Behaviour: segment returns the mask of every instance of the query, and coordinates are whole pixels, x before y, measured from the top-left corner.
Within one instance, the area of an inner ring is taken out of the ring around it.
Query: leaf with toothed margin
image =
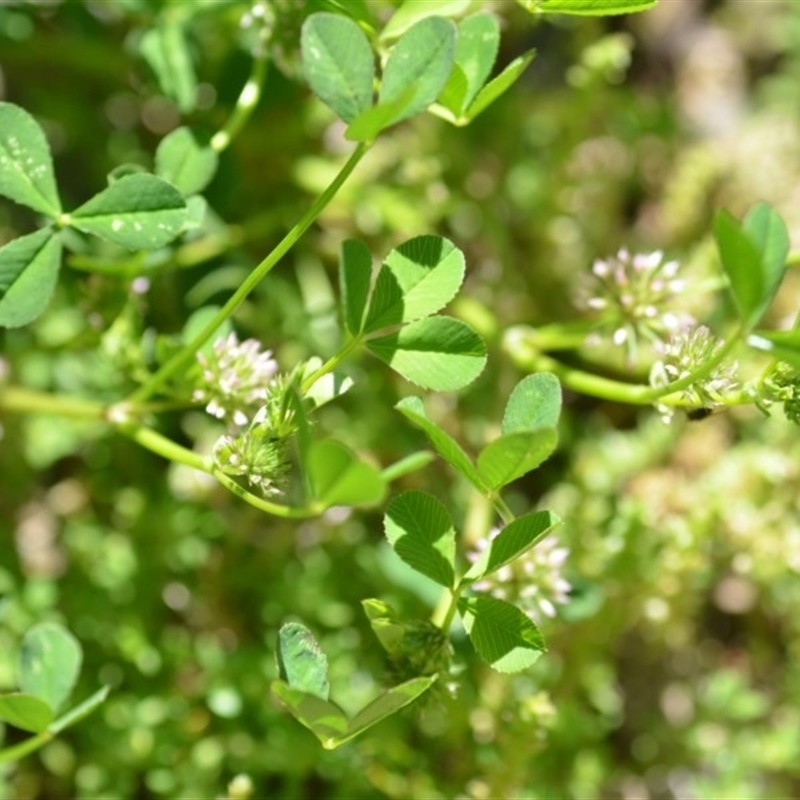
[[[115,243],[131,250],[152,250],[164,246],[179,235],[187,219],[186,203],[180,191],[162,179],[150,174],[142,173],[128,175],[119,179],[93,197],[69,215],[68,222],[72,227]]]

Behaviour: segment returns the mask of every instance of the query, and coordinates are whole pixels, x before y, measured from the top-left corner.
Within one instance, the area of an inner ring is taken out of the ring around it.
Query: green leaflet
[[[286,623],[280,629],[277,655],[280,677],[293,688],[315,695],[326,702],[329,696],[328,665],[327,659],[313,635],[306,627],[298,623]]]
[[[516,386],[509,397],[504,414],[502,425],[503,434],[526,430],[533,430],[542,427],[556,427],[560,416],[562,400],[561,387],[557,377],[550,373],[536,373],[521,380]]]
[[[386,105],[405,99],[403,106],[396,112],[387,124],[393,124],[423,111],[435,101],[446,84],[453,64],[456,34],[455,25],[449,20],[439,17],[427,17],[414,24],[398,40],[391,52],[383,74],[379,96],[379,106]]]
[[[422,491],[408,491],[399,495],[392,500],[384,516],[384,527],[387,539],[399,557],[415,570],[448,588],[454,586],[455,533],[450,515],[444,505],[433,496]]]
[[[141,173],[128,175],[119,179],[93,197],[69,215],[69,223],[77,229],[100,237],[132,250],[150,250],[159,248],[170,242],[181,232],[187,217],[186,203],[180,191],[162,179],[150,174]]]
[[[43,312],[53,293],[60,268],[62,247],[60,237],[49,227],[15,239],[0,248],[0,325],[8,327],[19,327],[32,321]]]
[[[436,675],[416,678],[386,690],[350,719],[340,707],[328,698],[327,659],[310,631],[299,623],[289,623],[282,626],[279,637],[278,659],[281,678],[271,683],[271,689],[298,721],[312,731],[326,749],[335,749],[410,703],[431,686],[436,679]]]
[[[341,300],[345,327],[351,334],[356,335],[362,331],[364,316],[369,297],[372,271],[372,261],[370,251],[364,243],[354,240],[348,240],[343,242],[341,251],[339,277]]]
[[[471,0],[423,0],[405,0],[394,13],[380,34],[381,40],[385,41],[397,38],[418,22],[428,17],[434,16],[443,17],[454,17],[459,15],[469,8]]]
[[[410,239],[391,251],[386,258],[379,272],[372,295],[364,328],[365,332],[373,332],[390,325],[413,321],[430,315],[440,310],[455,296],[463,281],[465,272],[465,262],[463,254],[451,241],[438,236],[423,235]]]
[[[493,597],[477,594],[459,599],[458,610],[470,639],[479,655],[498,672],[519,672],[531,666],[545,651],[544,641],[536,625],[520,610],[511,604]]]
[[[486,349],[483,341],[466,323],[447,317],[431,317],[407,325],[395,333],[368,341],[368,349],[408,380],[422,387],[439,391],[452,391],[465,387],[481,374],[486,362]]]
[[[329,439],[316,442],[311,445],[307,461],[307,467],[315,500],[327,507],[335,505],[373,505],[379,503],[384,497],[386,490],[385,482],[376,468],[360,459],[342,443]]]
[[[646,10],[655,6],[658,0],[517,0],[522,6],[533,13],[542,12],[600,16],[605,15],[613,15],[638,12]]]
[[[487,13],[478,13],[466,18],[459,23],[454,66],[448,81],[439,97],[439,102],[452,113],[456,119],[461,118],[475,99],[491,73],[498,51],[500,39],[500,28],[496,17]]]
[[[303,24],[301,38],[301,50],[305,75],[314,93],[343,120],[349,123],[372,106],[374,75],[374,57],[370,43],[358,24],[346,17],[330,13],[318,13],[310,16]]]
[[[51,217],[57,217],[61,212],[61,205],[56,185],[51,154],[45,135],[38,123],[28,112],[11,103],[0,102],[0,194]]]
[[[487,489],[470,458],[453,438],[427,417],[422,400],[414,395],[402,400],[395,406],[397,410],[422,429],[439,454],[452,466],[469,480],[480,492]]]
[[[207,143],[203,143],[189,128],[181,127],[172,131],[159,143],[155,157],[155,171],[158,176],[171,183],[184,195],[191,195],[202,191],[213,178],[218,166],[218,155]]]
[[[23,638],[20,666],[20,684],[23,691],[42,699],[55,713],[61,707],[72,691],[78,677],[82,660],[82,651],[80,645],[73,635],[61,626],[51,623],[42,623],[31,628]]]
[[[489,543],[488,547],[482,551],[478,559],[468,571],[464,577],[465,582],[474,582],[512,562],[531,548],[561,522],[558,516],[548,511],[537,511],[518,517],[499,532]]]
[[[532,431],[519,431],[504,435],[486,445],[479,454],[477,461],[478,471],[483,481],[493,490],[499,489],[531,471],[545,461],[555,449],[557,442],[557,431],[552,428],[542,428]]]
[[[139,44],[139,52],[153,71],[163,93],[173,100],[182,113],[188,113],[194,110],[197,100],[197,80],[184,25],[175,21],[161,19],[157,26],[146,31]]]
[[[0,720],[23,730],[35,733],[39,733],[47,729],[54,718],[53,709],[42,699],[33,695],[21,693],[0,694]]]
[[[486,84],[479,92],[476,98],[468,108],[464,119],[460,121],[461,125],[473,119],[506,92],[521,76],[527,67],[533,60],[536,54],[536,50],[530,50],[516,58],[505,67],[500,74]]]

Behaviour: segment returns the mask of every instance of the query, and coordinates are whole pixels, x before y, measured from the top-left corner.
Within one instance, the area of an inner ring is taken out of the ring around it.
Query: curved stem
[[[738,343],[745,331],[741,324],[726,340],[723,346],[713,357],[682,378],[660,387],[632,384],[606,378],[571,367],[539,352],[530,341],[517,340],[512,347],[506,346],[506,350],[519,365],[534,371],[548,371],[554,373],[565,386],[574,391],[604,399],[631,404],[648,405],[681,391],[709,375],[724,359]]]
[[[51,730],[46,730],[17,744],[0,751],[0,764],[17,761],[40,748],[55,737]]]
[[[381,478],[388,483],[398,479],[421,469],[435,460],[435,456],[433,452],[426,450],[416,452],[397,461],[382,470],[380,474]]]
[[[213,469],[210,459],[178,444],[162,434],[139,423],[127,421],[117,424],[118,430],[146,449],[168,460],[185,465],[204,472],[211,473]]]
[[[170,359],[129,397],[130,402],[139,403],[148,398],[164,385],[170,378],[188,365],[194,358],[196,353],[213,335],[224,321],[231,316],[258,284],[301,237],[331,200],[368,150],[367,143],[360,143],[332,182],[281,241],[255,268],[238,289],[197,336]]]
[[[448,632],[458,609],[458,600],[461,595],[461,589],[450,589],[450,600],[441,622],[438,626],[440,628],[446,633]]]
[[[261,40],[255,50],[252,71],[239,96],[233,111],[224,126],[211,138],[210,143],[211,148],[219,153],[226,149],[245,124],[251,115],[261,96],[267,68],[267,49]]]
[[[514,521],[516,517],[502,498],[498,493],[492,500],[493,505],[504,522],[507,525]]]
[[[361,337],[353,337],[346,342],[337,353],[305,379],[301,385],[301,394],[305,395],[317,381],[325,375],[331,372],[351,354],[355,350],[359,347],[362,341]]]
[[[178,444],[154,430],[138,423],[124,422],[118,425],[119,430],[145,448],[173,462],[180,463],[211,475],[228,490],[252,506],[272,515],[284,518],[305,518],[315,516],[324,510],[313,505],[303,508],[295,508],[274,503],[254,495],[213,464],[212,460]]]
[[[21,387],[9,386],[0,388],[0,408],[13,412],[24,413],[43,413],[67,417],[104,420],[106,416],[106,407],[102,404],[88,399],[60,396]]]
[[[580,320],[569,323],[553,323],[530,329],[531,344],[539,351],[564,350],[569,350],[577,348],[584,344],[587,337],[594,328],[593,322]]]
[[[296,508],[273,503],[250,493],[243,487],[229,476],[214,466],[209,472],[216,480],[232,493],[250,505],[271,515],[287,519],[301,519],[316,516],[325,509],[311,506]]]

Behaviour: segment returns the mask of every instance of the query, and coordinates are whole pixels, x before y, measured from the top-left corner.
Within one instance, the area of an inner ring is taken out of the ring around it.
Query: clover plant
[[[197,470],[263,513],[289,519],[313,518],[337,507],[383,508],[383,532],[396,557],[439,589],[441,600],[428,619],[404,618],[382,598],[364,598],[363,609],[389,664],[393,684],[352,715],[332,701],[327,658],[305,624],[289,620],[277,635],[278,676],[271,693],[329,749],[343,745],[435,688],[455,692],[460,678],[452,637],[466,635],[480,658],[501,674],[528,669],[546,650],[533,608],[550,612],[570,589],[562,578],[549,574],[565,557],[550,535],[561,522],[554,512],[511,508],[502,490],[539,467],[557,448],[562,385],[572,391],[625,403],[656,406],[667,416],[680,407],[697,416],[726,405],[753,404],[765,410],[778,401],[797,422],[800,329],[774,330],[761,325],[795,256],[782,218],[767,203],[758,203],[741,221],[720,209],[712,225],[721,267],[715,286],[730,293],[708,326],[670,305],[682,289],[677,265],[656,254],[628,253],[596,262],[584,288],[580,320],[547,326],[518,325],[504,332],[503,350],[524,373],[507,399],[498,430],[478,448],[463,447],[429,409],[428,397],[409,394],[397,404],[397,424],[417,427],[458,479],[488,503],[499,526],[477,543],[459,536],[456,508],[426,490],[395,491],[392,483],[429,465],[434,456],[428,449],[382,466],[352,442],[321,435],[315,427],[318,409],[350,392],[370,391],[353,379],[350,365],[364,354],[374,359],[365,370],[390,369],[418,389],[433,393],[466,391],[487,365],[488,347],[474,326],[446,310],[460,292],[469,267],[458,242],[421,230],[383,253],[354,238],[339,244],[337,342],[333,354],[281,365],[264,344],[240,332],[236,312],[325,210],[374,146],[402,123],[426,112],[457,127],[468,125],[519,80],[536,56],[531,49],[498,68],[502,26],[482,2],[407,2],[374,10],[371,3],[332,0],[308,4],[294,40],[303,80],[340,123],[347,158],[316,199],[220,306],[205,306],[187,318],[182,331],[147,331],[130,303],[106,332],[103,346],[121,359],[124,387],[113,400],[54,395],[8,380],[0,386],[0,409],[21,414],[45,413],[96,421],[165,459]],[[210,136],[188,123],[167,132],[155,149],[152,172],[135,165],[119,164],[92,196],[66,211],[46,136],[33,114],[9,102],[0,102],[0,195],[35,212],[38,228],[0,246],[0,326],[18,329],[46,314],[64,265],[129,282],[135,292],[162,270],[175,269],[205,244],[218,254],[230,245],[203,194],[259,99],[283,11],[279,4],[198,2],[197,13],[241,12],[253,66],[230,117]],[[0,696],[0,719],[35,736],[0,753],[5,761],[27,753],[101,704],[106,688],[56,720],[80,666],[80,646],[64,629],[46,622],[31,629],[22,644],[19,693]],[[190,38],[193,4],[165,3],[138,41],[139,52],[164,94],[186,116],[197,111],[199,85]],[[537,20],[550,14],[607,15],[647,10],[657,0],[518,0]],[[202,408],[218,423],[216,441],[206,448],[170,434],[162,414]],[[738,384],[730,358],[767,361],[757,376]],[[593,342],[602,344],[598,358],[585,359]],[[625,379],[609,376],[622,367]]]

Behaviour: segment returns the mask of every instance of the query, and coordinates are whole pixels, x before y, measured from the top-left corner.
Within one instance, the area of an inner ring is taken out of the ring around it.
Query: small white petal
[[[596,260],[593,264],[592,268],[592,272],[598,277],[606,277],[610,271],[608,263],[604,261],[600,260]]]
[[[550,601],[545,598],[539,598],[538,604],[541,609],[545,614],[547,616],[551,618],[555,617],[556,613],[556,608]]]

